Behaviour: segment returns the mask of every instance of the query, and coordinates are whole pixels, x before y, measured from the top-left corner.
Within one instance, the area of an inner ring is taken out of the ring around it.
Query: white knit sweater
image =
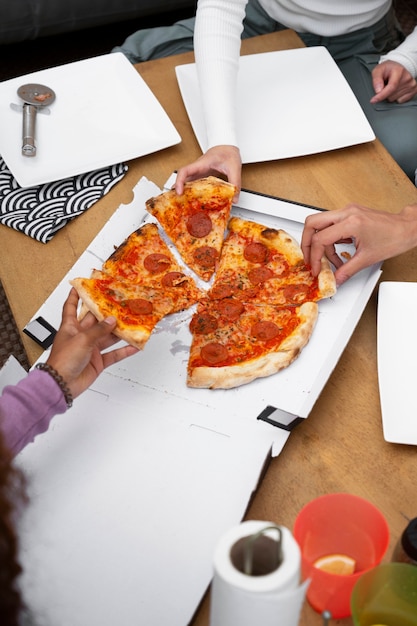
[[[344,34],[374,24],[386,14],[392,4],[392,0],[352,0],[348,3],[344,0],[284,0],[279,2],[275,0],[259,0],[260,4],[272,18],[299,32],[308,32],[324,36],[330,36]]]
[[[221,144],[238,145],[235,125],[236,93],[236,85],[242,26],[247,0],[199,0],[198,4],[194,43],[195,52],[205,116],[208,141],[208,147]],[[309,32],[324,36],[331,36],[351,32],[374,24],[386,14],[391,6],[393,0],[291,0],[258,0],[273,19],[299,32]],[[389,59],[401,63],[415,78],[417,74],[417,27],[398,48],[381,57],[380,61]]]

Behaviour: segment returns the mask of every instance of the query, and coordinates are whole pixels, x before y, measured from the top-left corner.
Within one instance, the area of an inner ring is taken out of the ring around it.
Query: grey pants
[[[373,94],[371,71],[378,61],[380,55],[396,47],[404,38],[394,17],[394,13],[390,12],[374,26],[344,35],[332,37],[322,37],[308,33],[297,33],[307,46],[325,46],[337,63],[350,85],[358,100],[376,135],[407,175],[413,182],[417,165],[417,97],[404,104],[384,102],[372,106],[369,101]],[[177,22],[173,25],[140,30],[130,35],[120,47],[113,48],[112,52],[121,51],[133,63],[159,58],[193,50],[193,40],[195,17]],[[246,11],[242,39],[258,35],[285,29],[286,27],[270,18],[256,0],[249,0]]]

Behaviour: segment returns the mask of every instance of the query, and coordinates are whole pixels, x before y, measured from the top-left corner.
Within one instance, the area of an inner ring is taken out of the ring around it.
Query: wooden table
[[[415,472],[417,462],[415,447],[389,444],[383,440],[376,363],[376,317],[377,295],[375,291],[339,362],[307,420],[295,429],[280,456],[273,460],[247,512],[247,518],[272,521],[292,528],[296,514],[308,500],[328,492],[345,491],[367,498],[384,512],[391,530],[391,543],[385,560],[390,558],[393,545],[409,518],[417,516],[417,500]],[[18,326],[21,330],[78,258],[99,230],[121,203],[130,203],[133,187],[143,175],[162,187],[171,172],[199,156],[200,152],[181,99],[174,71],[176,65],[193,61],[192,52],[138,65],[137,69],[161,102],[183,139],[181,144],[130,163],[128,175],[107,196],[61,231],[46,246],[4,226],[0,226],[1,267],[0,276]],[[417,203],[417,190],[391,158],[378,140],[371,143],[312,156],[243,166],[243,187],[330,210],[354,202],[391,212],[398,212],[406,204]],[[301,47],[302,43],[292,31],[286,31],[243,41],[243,54]],[[417,277],[417,249],[384,263],[383,280],[415,281]],[[207,595],[196,614],[192,626],[207,626],[210,600]],[[299,626],[318,626],[323,621],[306,603]],[[39,355],[41,350],[23,334],[24,344],[32,363]],[[352,624],[350,618],[336,623],[345,625]]]

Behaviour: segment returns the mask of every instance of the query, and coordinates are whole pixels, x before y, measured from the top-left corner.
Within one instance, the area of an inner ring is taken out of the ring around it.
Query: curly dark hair
[[[15,526],[16,516],[22,504],[26,504],[27,500],[25,479],[22,473],[13,465],[11,452],[5,446],[1,432],[0,433],[0,625],[5,626],[18,626],[21,617],[24,612],[24,605],[18,587],[18,579],[22,569],[18,560],[18,541]]]

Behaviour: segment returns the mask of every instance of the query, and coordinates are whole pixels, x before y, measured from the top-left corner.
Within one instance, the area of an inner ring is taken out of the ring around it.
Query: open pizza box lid
[[[369,268],[350,280],[330,299],[319,303],[319,318],[311,340],[298,359],[287,370],[233,390],[188,389],[186,385],[186,369],[190,339],[188,324],[192,310],[167,317],[156,329],[142,352],[106,370],[85,394],[78,398],[70,412],[54,418],[48,431],[23,450],[16,461],[29,477],[30,493],[34,495],[21,524],[21,541],[25,567],[22,586],[29,605],[50,623],[73,626],[149,623],[183,626],[190,621],[211,580],[213,550],[221,534],[241,521],[267,461],[281,452],[295,424],[308,415],[344,349],[380,276],[380,266]],[[132,203],[121,205],[34,317],[41,316],[57,329],[71,278],[89,275],[141,222],[154,220],[145,210],[145,201],[162,190],[144,177],[136,186]],[[299,241],[306,215],[318,209],[244,191],[231,213],[285,229]],[[167,190],[172,186],[174,175],[166,183]]]

